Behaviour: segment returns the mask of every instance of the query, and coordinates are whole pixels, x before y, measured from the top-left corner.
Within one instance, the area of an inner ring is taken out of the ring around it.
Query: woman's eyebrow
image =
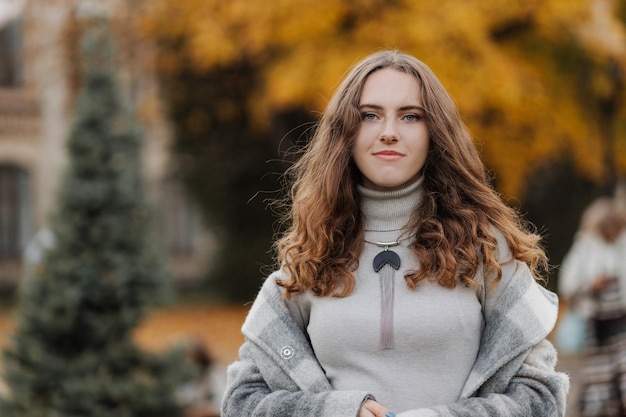
[[[401,111],[413,110],[417,110],[424,111],[425,113],[425,108],[419,105],[405,105],[407,106],[402,106],[397,109]],[[358,106],[358,109],[367,108],[382,110],[384,106],[373,104],[369,104],[365,103]]]

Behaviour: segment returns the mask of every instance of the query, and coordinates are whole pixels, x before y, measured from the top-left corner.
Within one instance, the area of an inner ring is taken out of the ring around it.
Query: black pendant
[[[373,261],[373,267],[375,272],[379,272],[385,264],[388,264],[397,271],[400,268],[401,262],[399,255],[395,252],[391,250],[384,250],[376,255]]]

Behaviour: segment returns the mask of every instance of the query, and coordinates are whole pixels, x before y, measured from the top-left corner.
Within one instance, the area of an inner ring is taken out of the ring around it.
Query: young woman
[[[291,168],[292,182],[286,232],[275,245],[280,268],[265,281],[242,328],[245,340],[240,350],[240,359],[229,367],[227,389],[223,403],[223,416],[321,417],[450,416],[563,416],[569,380],[555,370],[556,352],[546,338],[557,318],[557,297],[536,283],[535,278],[547,262],[536,235],[530,232],[515,211],[505,205],[490,186],[482,162],[451,98],[431,70],[414,57],[394,51],[383,51],[367,57],[353,68],[332,98],[303,157]]]

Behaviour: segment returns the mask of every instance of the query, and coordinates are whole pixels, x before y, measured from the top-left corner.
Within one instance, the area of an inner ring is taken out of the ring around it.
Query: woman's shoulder
[[[308,321],[311,294],[309,292],[303,293],[293,294],[286,298],[286,289],[278,283],[288,278],[288,272],[278,269],[271,273],[264,281],[255,299],[250,312],[261,310],[266,310],[267,316],[267,309],[271,309],[273,315],[285,317],[289,317],[295,321],[299,328],[303,328]],[[248,314],[249,317],[254,317],[254,314]]]

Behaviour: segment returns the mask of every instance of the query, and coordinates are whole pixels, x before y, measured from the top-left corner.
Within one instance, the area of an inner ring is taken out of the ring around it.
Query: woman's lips
[[[386,161],[395,161],[403,157],[403,154],[400,153],[396,151],[390,150],[383,150],[381,151],[375,152],[374,155],[375,156]]]

